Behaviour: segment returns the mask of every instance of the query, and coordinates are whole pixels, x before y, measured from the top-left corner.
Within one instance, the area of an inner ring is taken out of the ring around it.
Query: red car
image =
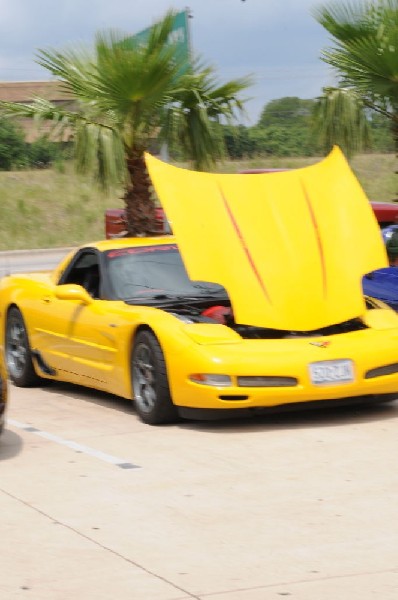
[[[398,223],[398,204],[390,202],[381,202],[371,201],[371,204],[377,219],[379,223],[382,228],[390,225]]]
[[[107,239],[119,237],[123,237],[126,233],[125,213],[124,209],[107,209],[105,212],[105,231]],[[155,219],[156,231],[160,234],[170,233],[170,230],[164,217],[164,212],[162,208],[157,207],[155,210]]]

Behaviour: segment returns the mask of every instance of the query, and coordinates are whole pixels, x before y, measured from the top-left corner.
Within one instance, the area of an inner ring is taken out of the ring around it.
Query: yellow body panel
[[[224,175],[194,172],[170,166],[149,155],[146,159],[151,178],[174,232],[191,279],[206,280],[222,284],[230,294],[236,322],[280,329],[310,330],[347,320],[365,312],[361,281],[364,274],[387,265],[386,254],[377,223],[367,198],[340,151],[336,148],[328,158],[313,166],[293,171],[265,174]]]

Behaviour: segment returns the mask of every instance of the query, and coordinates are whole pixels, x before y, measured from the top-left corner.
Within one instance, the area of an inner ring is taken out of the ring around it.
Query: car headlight
[[[189,375],[189,379],[194,382],[199,384],[218,387],[227,387],[232,386],[232,381],[230,376],[226,375],[217,374],[197,373]]]

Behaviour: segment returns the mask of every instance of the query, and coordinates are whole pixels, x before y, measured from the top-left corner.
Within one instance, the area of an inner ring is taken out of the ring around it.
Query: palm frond
[[[376,108],[380,105],[394,107],[398,106],[398,0],[358,1],[334,2],[322,6],[314,10],[315,17],[333,37],[334,46],[323,51],[321,58],[335,69],[339,76],[342,87],[351,87],[371,105]]]
[[[96,123],[81,122],[75,131],[76,164],[78,172],[85,174],[91,174],[94,178],[104,189],[108,189],[113,185],[123,183],[127,181],[126,161],[123,143],[117,131],[102,126]]]
[[[40,98],[36,98],[31,105],[22,104],[0,101],[0,108],[4,117],[31,118],[36,122],[38,129],[44,123],[51,123],[50,136],[55,140],[62,140],[65,136],[65,131],[71,133],[76,123],[81,117],[74,112],[65,110],[56,106],[46,99]]]
[[[366,115],[365,108],[360,97],[352,89],[336,88],[325,88],[323,96],[321,96],[315,106],[314,115],[314,127],[320,142],[324,146],[325,153],[329,152],[333,145],[339,145],[347,156],[352,156],[357,151],[366,148],[369,143],[370,136],[369,125]]]
[[[234,80],[220,85],[217,80],[214,69],[210,66],[198,62],[179,80],[179,85],[173,92],[165,114],[161,134],[162,138],[178,144],[184,149],[187,155],[193,157],[193,165],[197,170],[211,169],[217,160],[223,158],[225,150],[220,127],[220,123],[232,123],[244,110],[244,100],[240,99],[239,94],[249,86],[253,80],[252,76]]]

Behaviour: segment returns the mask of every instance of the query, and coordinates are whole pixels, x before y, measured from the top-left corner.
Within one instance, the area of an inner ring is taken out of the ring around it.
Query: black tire
[[[148,424],[154,425],[175,422],[178,418],[177,408],[173,405],[171,397],[163,352],[157,339],[154,334],[148,331],[140,331],[135,338],[131,362],[132,384],[135,408],[142,421]]]
[[[7,368],[9,377],[14,384],[19,387],[29,387],[39,383],[40,378],[36,373],[33,366],[32,355],[25,325],[21,312],[18,308],[13,307],[8,311],[6,326],[5,353]]]

